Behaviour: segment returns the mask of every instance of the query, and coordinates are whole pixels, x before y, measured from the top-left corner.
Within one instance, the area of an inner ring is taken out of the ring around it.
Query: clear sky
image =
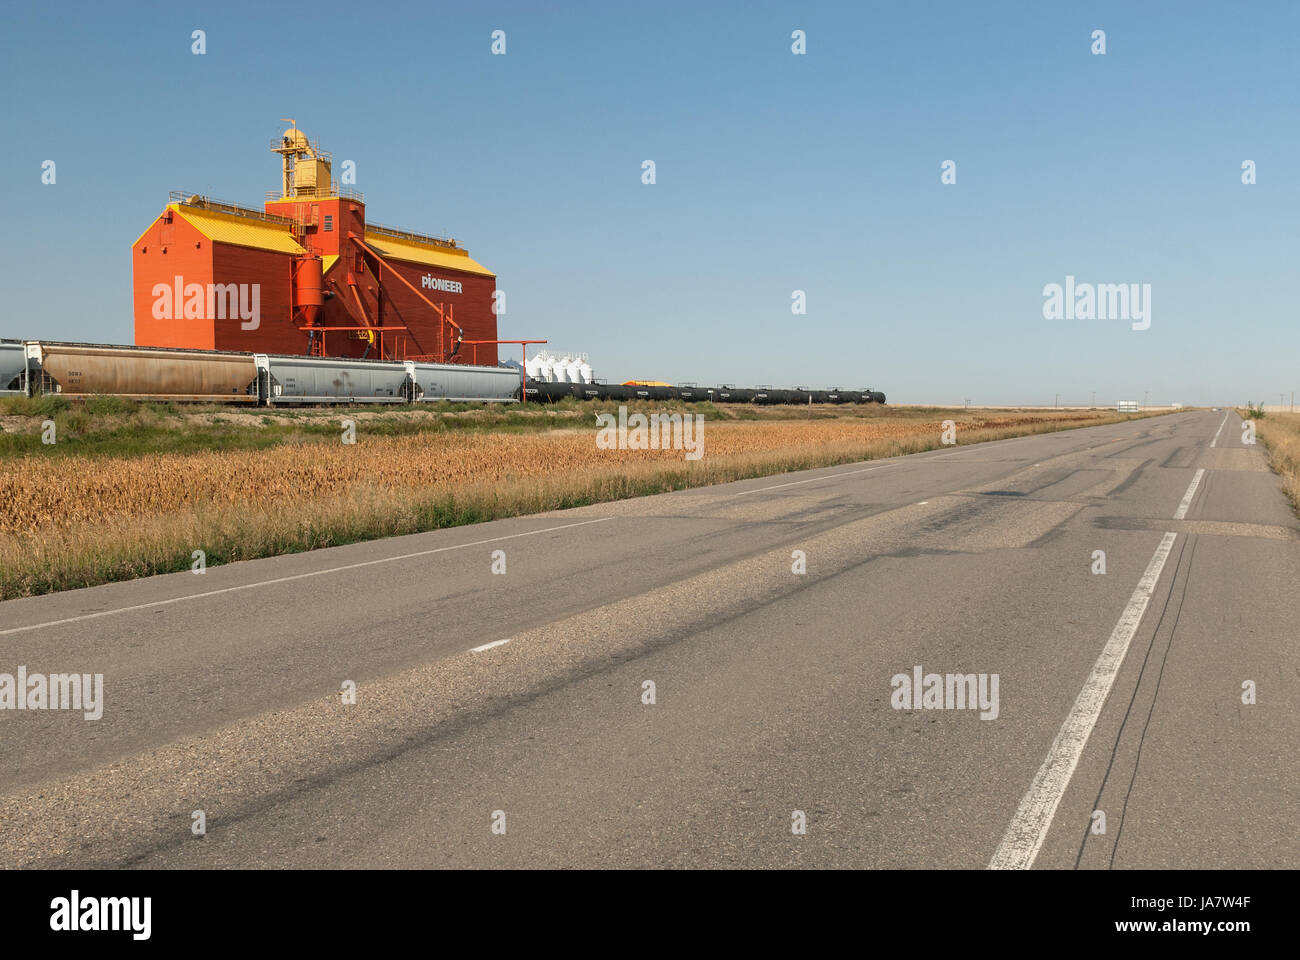
[[[132,342],[130,244],[179,188],[256,206],[278,183],[278,159],[267,147],[291,116],[336,159],[354,161],[372,220],[456,238],[497,274],[508,301],[499,336],[548,338],[557,349],[587,352],[598,377],[875,388],[902,402],[1031,403],[1149,398],[1153,402],[1238,403],[1300,391],[1297,303],[1300,3],[1086,2],[640,3],[58,3],[51,7],[4,0],[0,23],[3,130],[0,336]],[[1045,320],[1043,287],[1072,275],[1081,283],[1151,283],[1151,329],[1120,320]],[[806,291],[807,315],[791,314],[793,290]],[[44,160],[57,162],[57,184],[40,183]],[[191,53],[193,29],[206,31],[206,55]],[[793,30],[806,31],[806,55],[791,53]],[[506,55],[490,53],[495,29],[506,31]],[[642,184],[642,161],[655,161],[657,183]],[[940,183],[945,160],[955,161],[957,183]],[[1244,160],[1256,163],[1256,184],[1241,183]],[[1105,30],[1106,55],[1091,53],[1096,29]]]

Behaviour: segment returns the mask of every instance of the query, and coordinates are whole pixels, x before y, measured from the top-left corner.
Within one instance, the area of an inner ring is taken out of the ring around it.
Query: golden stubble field
[[[703,458],[689,462],[681,450],[600,450],[594,428],[519,432],[483,430],[367,436],[365,420],[357,423],[355,444],[313,437],[256,450],[100,456],[23,454],[0,459],[0,599],[188,569],[196,550],[212,565],[767,475],[904,454],[939,447],[944,414],[914,411],[907,415],[788,420],[706,420]],[[1108,411],[952,411],[961,444],[1128,419]]]
[[[154,515],[193,506],[281,503],[293,507],[361,488],[394,490],[441,487],[453,493],[457,486],[605,472],[634,464],[677,462],[690,469],[681,450],[600,450],[595,446],[595,431],[575,430],[532,435],[442,434],[368,438],[359,426],[355,444],[329,441],[287,445],[268,450],[104,458],[27,456],[0,463],[0,533],[19,533],[50,527]],[[938,437],[942,422],[841,421],[705,423],[703,460],[732,459],[739,455],[815,450],[914,437]],[[1064,417],[983,418],[961,426],[963,430],[1063,421]]]
[[[1282,413],[1269,413],[1261,419],[1255,421],[1259,441],[1266,447],[1271,468],[1281,476],[1283,488],[1295,509],[1300,513],[1300,414]],[[1249,411],[1239,410],[1239,414],[1246,416]]]

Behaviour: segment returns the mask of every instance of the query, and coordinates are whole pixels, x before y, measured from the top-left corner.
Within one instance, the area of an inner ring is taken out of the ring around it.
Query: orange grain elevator
[[[497,344],[468,341],[496,341],[495,275],[454,241],[368,222],[364,197],[333,180],[332,157],[293,125],[271,143],[271,150],[281,156],[281,188],[268,194],[263,209],[222,202],[202,195],[174,191],[163,210],[132,246],[135,341],[137,345],[397,360],[414,359],[496,366]]]

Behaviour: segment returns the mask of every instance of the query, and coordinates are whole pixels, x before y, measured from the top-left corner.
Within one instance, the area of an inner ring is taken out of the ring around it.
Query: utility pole
[[[1096,404],[1095,397],[1095,389],[1091,394],[1091,404],[1094,408]]]
[[[970,398],[964,398],[964,409],[968,409],[969,404],[970,402]]]
[[[1059,401],[1060,395],[1058,392],[1055,396],[1055,401],[1054,405],[1055,407],[1059,407]]]
[[[1143,405],[1144,407],[1149,405],[1149,390],[1144,391],[1144,401]]]

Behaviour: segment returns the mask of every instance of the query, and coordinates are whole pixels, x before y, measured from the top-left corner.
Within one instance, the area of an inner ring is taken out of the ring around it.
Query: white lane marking
[[[279,584],[386,563],[408,560],[439,553],[571,528],[612,519],[612,516],[593,519],[476,541],[361,562],[241,585],[87,614],[74,617],[0,630],[0,636],[90,620],[113,615]]]
[[[1211,448],[1214,448],[1225,424],[1229,415],[1226,411],[1224,418],[1210,445]]]
[[[812,478],[753,489],[731,494],[733,497],[768,491],[785,487],[824,480],[831,480],[877,470],[896,465],[892,462],[862,469]]]
[[[501,646],[510,642],[512,638],[507,638],[488,643],[477,647],[471,648],[471,652],[482,652],[497,647]]]
[[[1045,840],[1056,811],[1107,698],[1177,536],[1167,531],[1162,540],[1057,735],[1053,744],[1018,808],[989,864],[989,869],[1027,869],[1031,867]]]
[[[1205,472],[1205,468],[1198,468],[1188,488],[1173,517],[1176,521],[1184,519],[1197,489]]]

